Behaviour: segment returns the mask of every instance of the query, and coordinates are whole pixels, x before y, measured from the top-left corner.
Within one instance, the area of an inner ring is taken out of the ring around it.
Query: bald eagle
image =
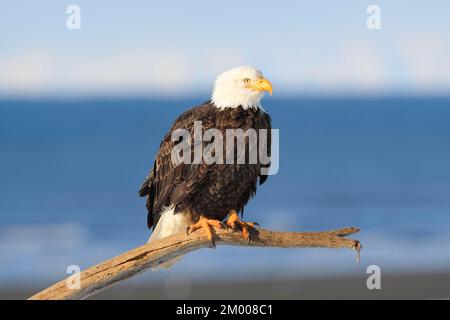
[[[184,129],[194,135],[195,122],[201,122],[203,132],[209,129],[216,129],[225,136],[227,129],[258,130],[263,129],[268,130],[267,141],[268,154],[270,151],[270,141],[271,119],[261,106],[261,100],[265,91],[272,94],[272,85],[257,68],[249,67],[239,67],[226,71],[218,76],[215,82],[212,96],[210,100],[185,112],[178,117],[162,141],[152,168],[141,187],[139,195],[147,198],[146,205],[148,213],[147,226],[154,229],[148,242],[184,232],[191,232],[202,227],[214,246],[212,227],[237,229],[241,230],[243,237],[250,241],[249,228],[254,228],[254,223],[241,221],[244,207],[252,196],[256,193],[257,183],[262,184],[267,178],[267,173],[262,173],[262,167],[268,167],[271,163],[262,163],[259,159],[254,163],[206,163],[187,163],[175,164],[172,158],[172,151],[179,141],[173,139],[173,133],[178,129]],[[244,140],[247,156],[251,148],[248,137]],[[237,152],[234,148],[224,153]],[[202,141],[205,148],[208,142]]]

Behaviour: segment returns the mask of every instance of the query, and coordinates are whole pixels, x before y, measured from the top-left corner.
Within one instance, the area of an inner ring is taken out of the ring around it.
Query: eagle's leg
[[[241,220],[240,219],[238,214],[235,210],[231,210],[228,219],[226,223],[226,226],[231,228],[231,229],[235,230],[240,227],[242,231],[243,236],[249,243],[250,241],[250,237],[249,228],[255,228],[255,226],[259,226],[258,223],[252,222],[245,222]]]
[[[208,219],[202,216],[201,216],[198,222],[190,225],[187,227],[186,232],[188,234],[195,231],[199,229],[203,229],[206,233],[208,240],[212,241],[212,246],[215,247],[215,243],[214,238],[212,231],[212,227],[219,228],[217,229],[222,229],[226,228],[222,221],[213,219]]]

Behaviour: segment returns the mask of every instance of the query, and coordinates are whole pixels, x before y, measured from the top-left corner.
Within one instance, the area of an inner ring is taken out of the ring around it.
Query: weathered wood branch
[[[82,299],[94,294],[111,285],[141,272],[148,268],[157,266],[169,260],[195,250],[211,246],[211,242],[207,238],[203,230],[199,230],[189,235],[182,234],[166,238],[143,245],[85,270],[79,274],[80,284],[79,288],[73,288],[70,284],[74,276],[69,277],[34,295],[29,299],[36,300],[63,299]],[[346,238],[345,236],[358,232],[359,228],[351,227],[336,230],[317,232],[278,232],[261,229],[251,231],[252,240],[249,244],[244,240],[241,233],[223,230],[215,230],[216,244],[221,245],[249,246],[254,247],[306,248],[307,247],[338,248],[348,248],[356,250],[358,255],[361,247],[360,241]]]

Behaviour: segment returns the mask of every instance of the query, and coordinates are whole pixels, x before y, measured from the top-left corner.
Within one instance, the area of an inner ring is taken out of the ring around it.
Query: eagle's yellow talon
[[[204,230],[209,241],[211,241],[212,247],[214,248],[216,247],[212,230],[212,226],[213,227],[220,229],[224,228],[224,225],[222,221],[212,219],[208,219],[202,216],[201,216],[198,222],[193,224],[189,225],[186,230],[186,234],[189,235],[190,233],[195,231],[199,229],[203,229]]]
[[[241,228],[243,237],[247,240],[247,243],[250,243],[251,238],[250,235],[249,228],[255,228],[255,226],[259,226],[259,224],[254,222],[247,222],[241,221],[236,211],[232,210],[226,223],[226,225],[232,229],[232,230],[236,230],[238,226]]]

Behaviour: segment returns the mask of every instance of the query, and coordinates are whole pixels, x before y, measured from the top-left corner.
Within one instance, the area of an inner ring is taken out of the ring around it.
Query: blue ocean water
[[[316,98],[266,99],[264,105],[272,117],[274,127],[280,129],[280,170],[260,188],[256,197],[246,209],[246,218],[260,223],[263,227],[282,230],[321,230],[353,225],[361,227],[362,232],[354,236],[363,241],[362,263],[354,264],[354,253],[349,251],[223,248],[192,253],[172,269],[168,274],[204,278],[233,267],[241,276],[273,276],[364,272],[367,265],[378,264],[388,271],[416,270],[429,271],[450,267],[450,98],[405,98],[395,97],[373,98]],[[121,99],[61,100],[0,100],[0,282],[44,281],[64,277],[67,265],[76,264],[83,268],[106,259],[145,242],[149,235],[146,225],[145,200],[138,197],[137,191],[152,164],[161,139],[177,115],[191,106],[202,103],[202,98],[173,100]],[[165,273],[149,273],[148,279],[160,279]]]

